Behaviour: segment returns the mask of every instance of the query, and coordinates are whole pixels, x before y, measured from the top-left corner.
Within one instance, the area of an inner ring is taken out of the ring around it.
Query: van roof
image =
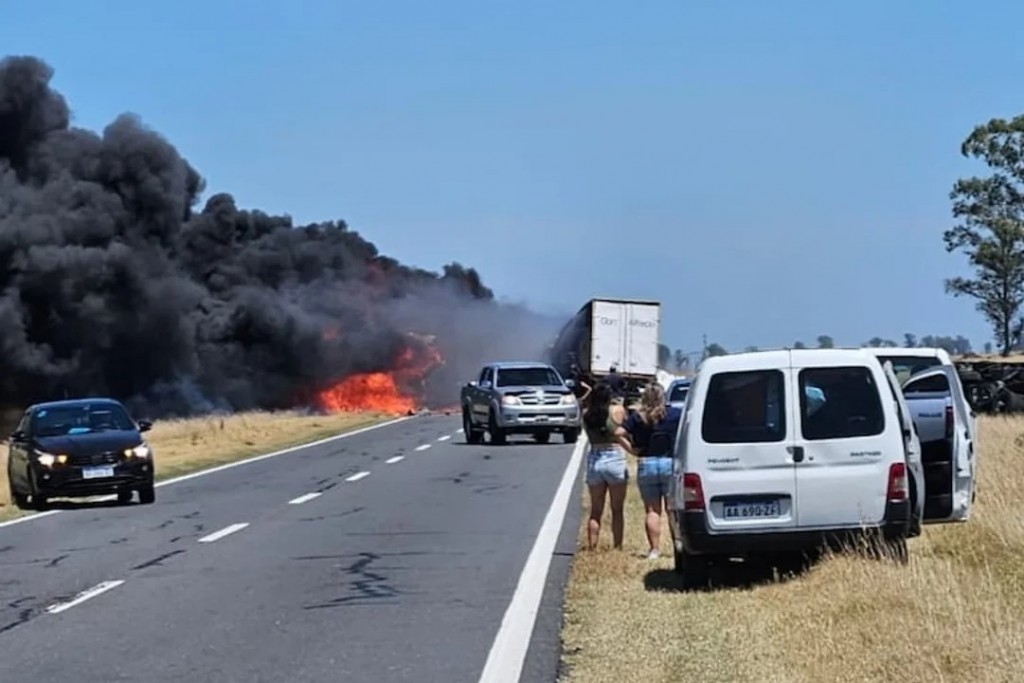
[[[710,357],[701,362],[701,370],[712,372],[721,372],[764,369],[776,367],[789,367],[791,363],[812,360],[819,362],[826,360],[837,365],[855,363],[868,363],[876,357],[863,348],[825,348],[823,349],[794,349],[755,351]]]
[[[947,351],[940,347],[863,347],[869,352],[876,356],[880,355],[906,357],[931,357],[948,359],[949,355]]]

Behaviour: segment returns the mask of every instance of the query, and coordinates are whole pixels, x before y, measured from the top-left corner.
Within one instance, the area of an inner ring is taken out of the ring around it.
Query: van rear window
[[[801,426],[802,437],[808,440],[840,439],[878,435],[884,430],[885,421],[878,388],[870,370],[863,366],[802,369],[799,374]],[[810,395],[817,395],[819,400],[815,401],[810,400]]]
[[[704,407],[702,421],[702,436],[706,443],[758,443],[783,441],[786,432],[784,402],[784,374],[778,370],[760,370],[756,371],[726,372],[713,375],[710,381]]]

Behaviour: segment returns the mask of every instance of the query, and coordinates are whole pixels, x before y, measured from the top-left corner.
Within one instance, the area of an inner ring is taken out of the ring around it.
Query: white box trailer
[[[613,366],[635,388],[657,378],[660,334],[660,301],[595,298],[586,303],[563,328],[553,346],[551,362],[565,376],[569,376],[574,362],[585,373],[597,378],[607,375]]]

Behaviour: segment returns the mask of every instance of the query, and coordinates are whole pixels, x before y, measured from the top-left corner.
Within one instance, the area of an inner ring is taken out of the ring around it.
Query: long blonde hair
[[[664,388],[658,382],[652,382],[645,387],[641,397],[640,405],[637,411],[644,422],[649,425],[657,424],[660,421],[667,415],[667,408]]]

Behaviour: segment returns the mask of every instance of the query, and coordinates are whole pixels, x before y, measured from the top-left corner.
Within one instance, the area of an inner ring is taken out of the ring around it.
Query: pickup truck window
[[[911,377],[912,375],[935,366],[941,365],[940,359],[933,356],[878,356],[879,363],[883,364],[887,361],[892,363],[894,373],[901,384]]]
[[[689,385],[680,383],[681,384],[674,384],[671,388],[671,392],[667,399],[668,402],[684,402],[688,393],[690,388]]]
[[[498,368],[497,373],[497,379],[496,386],[500,387],[511,386],[557,386],[562,384],[561,380],[552,369],[544,367],[534,367],[530,368]]]
[[[948,379],[945,374],[940,374],[919,379],[907,385],[904,390],[904,393],[948,392],[950,389]]]
[[[884,430],[885,422],[879,390],[869,369],[861,366],[802,369],[799,374],[801,422],[801,433],[806,440],[820,440],[862,437],[880,434]],[[817,388],[824,395],[825,400],[816,411],[812,402],[807,399],[810,387]]]
[[[780,370],[761,370],[757,371],[724,372],[714,375],[710,380],[702,418],[702,436],[706,443],[756,443],[779,442],[785,438],[786,428],[784,405],[785,396],[783,387],[785,377]]]

